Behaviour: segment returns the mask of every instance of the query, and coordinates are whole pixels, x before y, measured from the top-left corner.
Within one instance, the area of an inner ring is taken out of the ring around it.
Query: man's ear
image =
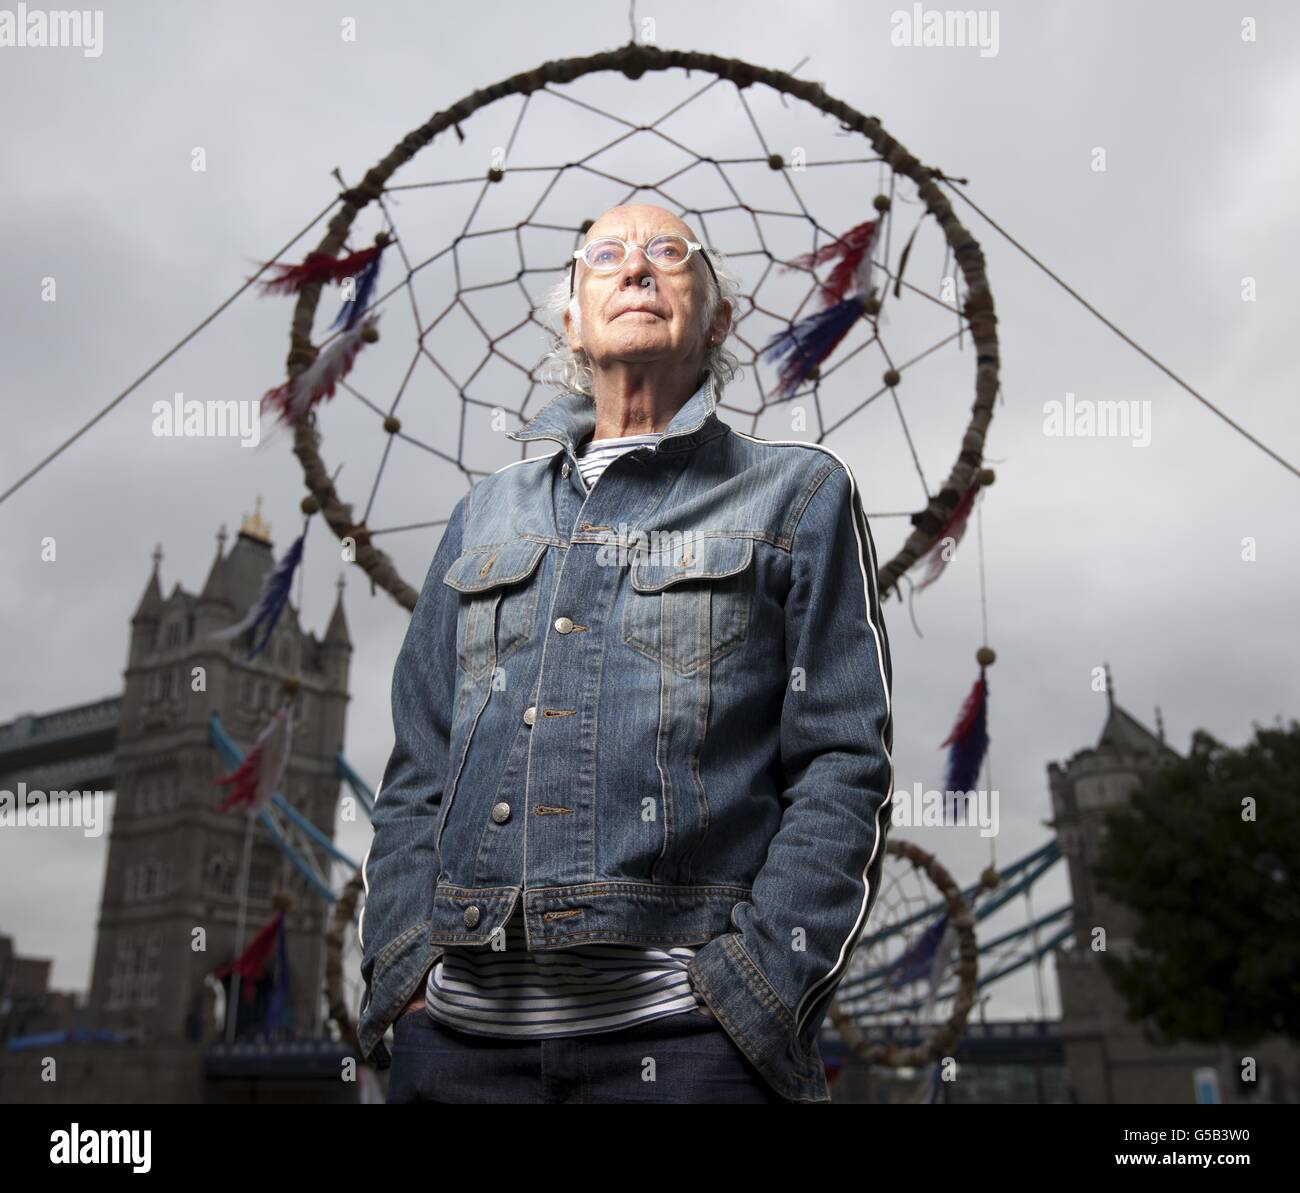
[[[710,338],[720,343],[727,335],[731,326],[732,303],[725,299],[720,302],[719,307],[714,319]]]
[[[581,336],[574,332],[572,328],[572,317],[570,312],[566,307],[563,316],[565,331],[565,337],[571,351],[576,353],[582,350]]]

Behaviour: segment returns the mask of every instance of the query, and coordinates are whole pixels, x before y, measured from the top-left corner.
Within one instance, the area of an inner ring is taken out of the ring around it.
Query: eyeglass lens
[[[603,238],[590,242],[584,249],[584,260],[591,269],[606,270],[618,268],[625,262],[629,250],[619,239]],[[652,239],[644,248],[648,259],[657,266],[670,268],[684,262],[689,254],[689,244],[683,237],[667,234]]]

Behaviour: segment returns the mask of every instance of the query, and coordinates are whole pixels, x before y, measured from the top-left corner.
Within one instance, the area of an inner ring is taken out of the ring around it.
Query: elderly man
[[[829,1102],[818,1032],[878,893],[892,785],[891,661],[877,595],[875,551],[854,479],[843,460],[820,445],[747,436],[719,420],[714,406],[737,361],[725,348],[739,292],[733,276],[682,221],[658,206],[618,206],[597,219],[548,304],[564,316],[550,364],[561,392],[511,439],[556,441],[559,450],[513,463],[476,484],[456,506],[433,560],[393,673],[395,743],[376,804],[361,936],[366,994],[357,1032],[364,1055],[390,1070],[389,1101],[544,1102]]]

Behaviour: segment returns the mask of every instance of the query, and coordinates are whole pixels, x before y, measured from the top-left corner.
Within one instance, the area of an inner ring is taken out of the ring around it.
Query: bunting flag
[[[321,401],[332,397],[338,384],[350,372],[361,349],[368,343],[376,342],[379,337],[377,326],[379,315],[375,313],[351,326],[324,349],[307,369],[264,394],[261,400],[260,413],[264,415],[270,410],[278,410],[280,423],[296,424]]]
[[[920,1104],[941,1104],[939,1094],[941,1087],[942,1075],[942,1061],[936,1061],[931,1067],[925,1088],[920,1098]]]
[[[821,285],[820,296],[824,309],[806,317],[771,338],[760,352],[770,364],[783,361],[775,394],[781,397],[789,396],[818,369],[864,314],[867,302],[874,294],[873,257],[883,219],[877,219],[860,224],[832,243],[792,261],[785,269],[811,269],[833,260],[838,260],[829,277]]]
[[[284,913],[279,911],[261,928],[247,947],[238,957],[214,970],[212,976],[220,980],[237,972],[241,978],[241,997],[250,1003],[255,997],[254,985],[263,975],[277,947],[277,938],[284,919]]]
[[[978,476],[972,481],[941,528],[932,547],[920,558],[926,561],[926,571],[923,579],[913,587],[915,591],[924,589],[938,578],[951,558],[950,552],[964,536],[980,484]],[[951,545],[947,543],[948,538],[952,540]]]
[[[921,1017],[926,1022],[930,1017],[954,949],[958,942],[958,934],[955,926],[945,913],[943,917],[944,929],[940,940],[934,951],[928,978],[928,991]]]
[[[895,988],[928,976],[932,971],[934,957],[945,932],[947,921],[947,914],[941,914],[889,968],[888,984]]]
[[[377,234],[374,246],[339,258],[326,253],[312,252],[299,265],[289,265],[272,261],[263,268],[276,268],[280,272],[259,284],[263,295],[279,295],[297,294],[310,285],[339,284],[348,278],[362,275],[380,256],[391,240],[386,233]]]
[[[987,730],[987,702],[988,690],[985,669],[982,665],[979,676],[968,695],[957,721],[947,739],[941,744],[941,748],[950,746],[946,784],[949,791],[965,792],[974,790],[989,742]]]
[[[238,767],[231,773],[214,781],[220,786],[230,786],[231,790],[218,809],[223,812],[240,806],[253,816],[269,805],[282,783],[288,766],[292,742],[292,720],[290,707],[286,702],[272,717]]]
[[[262,627],[262,635],[245,658],[246,663],[264,650],[288,601],[293,577],[302,559],[306,530],[293,543],[278,564],[266,573],[259,596],[247,613],[238,623],[209,635],[213,638],[226,639],[235,637],[247,630]]]
[[[227,1001],[227,1014],[235,1013],[235,1037],[251,1032],[270,1035],[280,1032],[292,1032],[293,1022],[287,943],[287,929],[284,912],[279,910],[257,934],[251,943],[235,960],[217,968],[211,975],[226,987],[228,1000],[234,974],[238,973],[240,980],[239,1006],[231,1008]]]
[[[265,1024],[267,1031],[273,1034],[279,1032],[291,1032],[293,1025],[292,993],[288,955],[287,930],[283,913],[279,916],[279,927],[277,933],[274,968]]]

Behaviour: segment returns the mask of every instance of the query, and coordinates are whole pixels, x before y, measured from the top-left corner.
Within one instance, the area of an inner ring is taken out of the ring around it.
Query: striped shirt
[[[662,433],[651,433],[596,440],[588,440],[580,448],[578,467],[588,490],[594,485],[610,462],[619,456],[638,447],[651,446],[660,438]]]
[[[618,945],[585,945],[538,953],[527,952],[522,916],[517,907],[505,926],[504,948],[448,946],[430,971],[425,993],[427,1012],[439,1022],[466,1032],[493,1036],[537,1038],[580,1035],[612,1030],[700,1007],[688,979],[687,966],[698,950],[684,946],[665,949]]]
[[[688,980],[687,967],[697,950],[689,947],[662,948],[621,945],[586,945],[535,953],[527,951],[522,915],[517,905],[504,930],[504,948],[448,946],[429,973],[425,994],[427,1012],[441,1023],[468,1032],[493,1036],[536,1038],[579,1035],[614,1030],[668,1015],[701,1008]],[[637,447],[652,445],[661,437],[657,432],[587,442],[580,448],[579,469],[589,490],[614,458]]]

